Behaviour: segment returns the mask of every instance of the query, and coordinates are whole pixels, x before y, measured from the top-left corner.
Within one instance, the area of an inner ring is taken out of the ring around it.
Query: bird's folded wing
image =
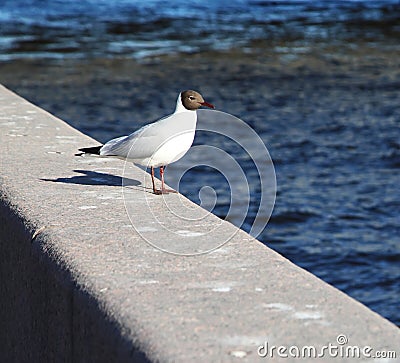
[[[121,137],[111,140],[104,145],[100,151],[100,155],[107,156],[114,156],[122,158],[128,158],[134,160],[141,160],[152,157],[157,151],[161,147],[167,142],[177,136],[188,133],[194,133],[196,122],[196,113],[190,114],[190,119],[185,113],[175,115],[171,115],[151,124],[146,125],[130,135]]]
[[[122,144],[124,140],[128,138],[128,136],[121,136],[123,137],[116,138],[109,141],[105,144],[103,146],[100,150],[100,155],[105,156],[115,156],[118,149],[118,145],[120,145]]]
[[[101,150],[101,155],[108,156],[115,156],[123,158],[136,159],[141,159],[150,158],[158,148],[163,144],[164,140],[163,136],[152,131],[152,124],[145,126],[128,136],[121,137],[111,140],[105,144]]]

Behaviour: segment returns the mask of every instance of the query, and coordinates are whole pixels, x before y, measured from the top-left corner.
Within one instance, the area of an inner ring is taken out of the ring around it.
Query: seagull
[[[123,159],[151,169],[151,173],[153,193],[157,195],[172,193],[178,193],[174,190],[165,188],[164,179],[164,171],[166,166],[178,160],[184,156],[191,146],[194,140],[197,117],[196,110],[203,106],[214,108],[213,105],[205,101],[200,93],[192,90],[187,90],[180,93],[177,99],[176,106],[174,113],[144,126],[128,136],[124,136],[113,139],[102,145],[78,149],[82,152],[75,155],[79,156],[87,154]],[[160,168],[161,185],[161,189],[156,188],[154,177],[154,168]]]

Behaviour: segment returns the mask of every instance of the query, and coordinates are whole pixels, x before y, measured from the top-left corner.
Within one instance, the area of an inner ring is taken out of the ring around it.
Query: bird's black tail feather
[[[83,148],[81,148],[78,150],[82,152],[80,153],[75,154],[75,156],[80,156],[84,154],[87,154],[100,155],[100,149],[101,149],[103,145],[98,146]]]

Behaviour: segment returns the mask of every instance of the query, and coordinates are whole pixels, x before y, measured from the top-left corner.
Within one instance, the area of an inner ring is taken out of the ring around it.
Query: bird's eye
[[[192,101],[196,99],[194,98],[196,97],[192,96],[187,97]]]

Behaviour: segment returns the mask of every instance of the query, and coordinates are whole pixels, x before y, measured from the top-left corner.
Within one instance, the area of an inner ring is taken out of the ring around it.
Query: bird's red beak
[[[204,102],[201,103],[202,106],[204,106],[214,109],[215,108],[214,105],[213,105],[209,103],[204,101]]]

